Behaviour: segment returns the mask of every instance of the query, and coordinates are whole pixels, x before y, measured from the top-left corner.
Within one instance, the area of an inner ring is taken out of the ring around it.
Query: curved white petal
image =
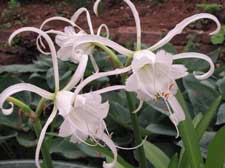
[[[128,67],[120,69],[116,69],[112,71],[104,72],[96,73],[90,76],[80,83],[75,90],[74,95],[75,98],[85,86],[89,83],[99,78],[105,77],[108,76],[116,75],[120,74],[125,73],[131,70],[131,66],[128,66]]]
[[[73,92],[67,91],[59,91],[56,96],[56,105],[59,111],[60,112],[58,113],[64,117],[68,115],[71,111],[73,107],[72,105],[73,101]]]
[[[130,8],[134,17],[136,26],[137,36],[137,50],[139,50],[141,46],[141,29],[140,18],[136,8],[134,4],[129,0],[123,0]],[[101,1],[102,0],[97,0],[94,4],[94,5],[93,9],[95,14],[98,16],[98,7]]]
[[[88,55],[82,55],[78,66],[75,72],[71,78],[71,79],[68,83],[63,90],[71,90],[73,87],[77,85],[77,84],[82,78],[86,69],[87,64],[88,60]]]
[[[126,88],[125,85],[114,85],[116,86],[111,86],[101,89],[91,92],[91,93],[96,94],[101,94],[113,91],[120,90],[124,90]]]
[[[198,80],[203,80],[208,78],[214,73],[215,67],[213,62],[210,57],[209,57],[206,55],[198,53],[192,52],[186,52],[188,53],[184,53],[173,55],[173,60],[175,60],[185,58],[195,58],[202,59],[208,62],[210,66],[210,69],[207,71],[209,72],[207,72],[202,75],[198,75],[194,74],[195,78],[200,79]]]
[[[126,2],[127,4],[130,8],[133,14],[135,20],[137,35],[137,49],[138,51],[141,47],[141,29],[140,18],[136,8],[134,4],[129,0],[124,0],[125,4]]]
[[[139,111],[141,111],[139,110],[143,107],[144,101],[142,100],[141,99],[138,106],[133,112],[133,113],[137,113]]]
[[[54,95],[51,93],[36,86],[31,84],[25,83],[19,83],[21,84],[16,84],[9,87],[3,91],[0,95],[0,108],[5,115],[8,115],[12,113],[13,109],[13,105],[14,104],[10,103],[11,107],[7,109],[4,109],[3,106],[4,103],[8,97],[16,93],[23,91],[28,91],[36,93],[41,96],[47,99],[48,99],[52,100]]]
[[[41,24],[40,29],[41,30],[43,30],[44,26],[49,22],[54,21],[63,21],[70,24],[71,25],[78,28],[78,29],[83,30],[73,22],[70,20],[66,18],[58,16],[55,17],[52,17],[47,19]],[[38,36],[36,40],[36,44],[38,49],[42,54],[47,55],[51,53],[47,52],[46,52],[42,50],[39,44],[39,41],[41,45],[44,49],[45,47],[45,46],[42,40],[41,36]],[[46,31],[46,33],[49,33],[49,31]],[[54,31],[53,29],[52,32]],[[55,33],[57,32],[56,30]]]
[[[39,157],[42,144],[44,140],[45,134],[49,125],[51,124],[57,113],[57,110],[56,105],[54,105],[53,110],[51,114],[45,124],[43,128],[39,137],[38,143],[36,148],[35,157],[35,163],[37,168],[41,168],[40,164],[39,163]]]
[[[101,33],[103,28],[105,29],[106,33],[106,37],[108,40],[109,36],[109,29],[107,25],[105,24],[101,24],[98,29],[97,31],[97,35],[100,36]]]
[[[173,115],[172,113],[171,118],[172,118],[175,125],[177,126],[179,123],[180,122],[184,120],[185,120],[185,114],[181,106],[175,96],[170,96],[167,100],[169,104],[173,111]]]
[[[83,35],[79,37],[79,40],[74,41],[74,47],[77,47],[82,44],[87,43],[95,42],[100,43],[104,45],[108,46],[115,50],[121,54],[126,55],[124,56],[129,56],[133,54],[133,51],[129,50],[122,46],[108,39],[95,35]]]
[[[113,154],[113,158],[114,157],[112,162],[110,163],[103,162],[103,168],[115,168],[115,166],[117,161],[117,157],[118,153],[117,155],[117,150],[115,145],[111,139],[105,134],[103,136],[98,139],[100,139],[109,147]]]
[[[92,23],[89,11],[85,8],[83,7],[81,8],[79,8],[74,14],[71,18],[72,23],[73,22],[76,22],[80,15],[84,12],[86,13],[87,20],[89,28],[91,34],[94,34],[93,26]]]
[[[55,91],[58,91],[59,89],[59,80],[58,63],[57,56],[55,47],[53,42],[49,36],[49,35],[37,28],[31,27],[23,27],[25,28],[21,28],[12,33],[10,37],[9,38],[9,44],[11,44],[12,39],[18,34],[22,32],[30,31],[33,32],[37,33],[45,39],[49,46],[51,52],[53,65],[54,73],[55,87]]]
[[[148,49],[152,51],[156,50],[163,46],[167,43],[176,35],[181,33],[185,27],[189,25],[191,23],[200,19],[209,19],[215,22],[217,26],[216,30],[209,34],[211,35],[215,34],[219,32],[221,28],[221,25],[217,18],[213,15],[206,13],[201,13],[189,17],[185,19],[175,26],[172,30],[168,32],[166,36],[155,44],[149,48]]]
[[[96,73],[100,72],[99,71],[99,68],[95,60],[93,55],[91,53],[89,56],[93,67]]]
[[[94,4],[93,9],[94,13],[98,16],[98,7],[101,1],[102,0],[96,0]]]

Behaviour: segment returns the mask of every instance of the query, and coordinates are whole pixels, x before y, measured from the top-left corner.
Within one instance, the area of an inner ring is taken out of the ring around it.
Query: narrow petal
[[[116,164],[117,160],[117,154],[118,156],[117,151],[117,150],[115,145],[111,139],[105,134],[101,137],[99,138],[109,147],[113,154],[113,158],[114,157],[112,162],[110,163],[103,162],[103,168],[114,168]]]
[[[23,91],[28,91],[36,93],[42,97],[52,100],[54,96],[53,94],[49,92],[38,87],[31,84],[25,83],[19,83],[21,84],[16,84],[9,87],[3,91],[0,95],[0,108],[5,115],[8,115],[12,113],[13,111],[13,106],[12,106],[8,109],[4,109],[3,106],[4,103],[8,97],[16,93]],[[10,104],[12,105],[11,102]]]
[[[16,35],[22,32],[30,31],[33,32],[37,33],[45,39],[49,46],[51,53],[53,65],[54,73],[55,87],[55,91],[58,91],[59,89],[59,78],[58,63],[56,51],[55,47],[53,42],[49,36],[49,35],[39,29],[32,27],[25,27],[20,29],[19,29],[12,33],[8,41],[9,41],[9,44],[11,44],[11,42]]]
[[[217,26],[216,30],[209,35],[211,35],[215,34],[219,32],[221,28],[221,24],[220,23],[216,17],[210,14],[206,13],[201,13],[189,17],[185,19],[175,26],[175,28],[168,32],[166,36],[155,44],[148,49],[152,51],[153,51],[158,49],[168,43],[172,38],[178,34],[180,34],[186,26],[187,26],[191,23],[200,19],[209,19],[215,22]]]
[[[125,85],[114,85],[116,86],[111,86],[101,89],[91,92],[91,93],[96,94],[101,94],[109,92],[118,90],[122,90],[126,88]]]
[[[185,58],[195,58],[202,59],[208,62],[210,66],[210,69],[208,70],[209,71],[201,75],[196,75],[195,71],[194,74],[194,75],[196,79],[203,80],[208,78],[214,73],[215,67],[213,62],[210,57],[209,57],[206,55],[198,53],[192,52],[186,52],[188,53],[184,53],[173,55],[173,60],[175,60]]]
[[[106,38],[109,39],[109,29],[107,25],[105,24],[101,24],[98,29],[97,31],[97,35],[100,36],[103,28],[105,29],[106,33]]]
[[[104,72],[96,73],[90,76],[80,83],[77,87],[74,93],[74,97],[76,97],[85,86],[89,83],[97,79],[108,76],[116,75],[120,74],[125,73],[131,70],[131,66],[128,66],[128,67],[120,69],[116,69],[112,71]]]
[[[175,96],[170,96],[167,100],[169,104],[173,111],[173,115],[172,118],[174,118],[174,122],[176,126],[182,121],[185,120],[185,114],[181,106]]]
[[[96,0],[94,4],[93,9],[94,13],[98,16],[98,7],[101,1],[102,0]]]
[[[79,81],[83,78],[84,72],[85,72],[88,60],[88,56],[86,55],[82,55],[78,66],[70,81],[68,83],[63,90],[70,90],[77,85]]]
[[[136,26],[137,36],[137,50],[140,50],[141,44],[141,27],[139,14],[134,4],[129,0],[123,0],[130,8],[134,17]],[[98,7],[101,1],[102,0],[96,0],[94,4],[94,5],[93,9],[95,14],[98,16]]]
[[[99,68],[95,60],[93,55],[91,53],[89,56],[93,67],[96,73],[100,72],[99,71]]]
[[[57,109],[55,105],[54,104],[53,110],[51,114],[45,124],[43,128],[39,137],[38,143],[36,148],[35,157],[35,163],[37,168],[41,168],[39,161],[39,157],[42,144],[44,140],[45,134],[50,124],[51,124],[57,113]]]
[[[83,35],[79,37],[79,40],[74,41],[74,46],[76,47],[82,44],[94,42],[100,43],[104,45],[108,46],[115,50],[121,54],[126,55],[124,56],[129,56],[133,54],[134,53],[130,50],[129,50],[122,46],[108,39],[95,35]]]
[[[89,28],[91,34],[94,34],[93,26],[92,23],[89,11],[85,8],[83,7],[81,8],[79,8],[74,14],[71,18],[71,19],[72,22],[76,22],[80,15],[84,12],[86,13],[87,21]]]
[[[125,4],[126,2],[127,4],[130,8],[133,14],[135,20],[137,35],[137,50],[140,50],[141,46],[141,29],[140,18],[137,10],[134,4],[129,0],[124,0]]]

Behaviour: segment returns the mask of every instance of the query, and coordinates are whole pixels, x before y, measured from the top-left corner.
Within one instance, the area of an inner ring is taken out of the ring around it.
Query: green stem
[[[116,67],[121,68],[123,67],[123,65],[120,61],[115,53],[110,49],[104,45],[103,45],[99,43],[93,43],[94,45],[99,47],[105,51],[109,56],[114,63],[115,63]]]
[[[130,115],[133,127],[135,141],[136,145],[140,145],[138,144],[142,143],[141,130],[140,132],[138,118],[136,113],[133,113],[134,109],[135,109],[134,104],[132,100],[131,95],[130,93],[126,92],[127,102],[128,100],[128,106],[130,111]],[[140,167],[141,168],[147,168],[146,159],[143,146],[142,146],[137,149],[139,157],[138,156]]]
[[[11,102],[17,106],[22,109],[26,116],[28,114],[33,120],[33,127],[36,135],[38,138],[41,132],[42,128],[40,120],[37,115],[30,107],[21,101],[15,98],[11,97],[10,97],[6,100],[10,102]],[[44,140],[41,150],[44,162],[44,167],[49,168],[53,168],[52,160],[50,154],[47,142]],[[38,109],[43,106],[38,106],[39,108],[37,108],[36,112],[40,110],[41,109]]]
[[[46,102],[46,99],[42,98],[40,99],[42,100],[40,100],[35,112],[38,117],[40,116],[42,112]]]

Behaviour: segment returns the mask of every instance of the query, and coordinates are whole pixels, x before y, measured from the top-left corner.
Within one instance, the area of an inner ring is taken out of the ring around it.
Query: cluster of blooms
[[[178,64],[173,64],[174,60],[185,58],[197,58],[202,59],[208,62],[210,66],[209,70],[205,73],[195,72],[194,75],[197,79],[202,80],[208,78],[214,72],[214,65],[211,59],[207,56],[203,54],[191,52],[173,55],[163,50],[157,50],[172,39],[176,35],[180,33],[189,24],[200,19],[210,19],[216,23],[217,29],[212,34],[217,33],[220,29],[220,24],[216,17],[210,14],[204,13],[194,15],[185,19],[178,24],[162,39],[152,46],[146,49],[141,49],[141,28],[139,15],[133,3],[129,0],[123,0],[131,9],[135,20],[137,35],[137,46],[136,51],[132,51],[108,39],[109,33],[107,26],[103,24],[99,27],[96,34],[94,32],[89,12],[85,8],[81,8],[69,19],[62,17],[53,17],[44,21],[40,28],[28,27],[21,28],[13,33],[9,39],[9,44],[18,33],[29,31],[38,33],[37,44],[39,51],[46,55],[51,54],[54,71],[55,92],[51,93],[36,86],[26,83],[22,83],[11,86],[4,90],[0,96],[0,107],[3,113],[7,115],[11,114],[13,110],[13,103],[10,108],[6,109],[2,106],[9,96],[22,91],[28,91],[36,93],[45,99],[52,100],[54,104],[53,110],[41,132],[36,151],[36,155],[35,159],[37,167],[40,168],[39,159],[40,149],[47,129],[55,117],[57,113],[65,119],[59,129],[59,135],[63,137],[70,137],[71,141],[75,143],[86,143],[88,137],[97,143],[102,140],[110,149],[114,156],[114,160],[110,163],[103,163],[103,168],[114,168],[117,157],[117,147],[110,138],[106,125],[104,121],[109,111],[109,102],[102,103],[101,94],[112,91],[123,89],[130,92],[135,92],[140,100],[140,104],[135,111],[136,112],[141,108],[144,101],[154,101],[162,98],[168,108],[168,115],[170,119],[176,127],[181,121],[185,120],[185,115],[182,108],[177,100],[175,96],[177,89],[176,80],[188,75],[187,69],[184,65]],[[108,47],[127,57],[132,58],[131,65],[110,71],[106,72],[100,72],[97,64],[92,54],[95,43]],[[80,93],[85,86],[96,79],[112,75],[127,73],[131,74],[127,79],[124,85],[119,85],[107,87],[99,90],[83,94]],[[65,61],[70,61],[78,65],[76,71],[66,86],[60,90],[59,80],[58,59]],[[49,21],[60,20],[68,23],[70,26],[65,27],[64,31],[53,30],[43,31],[44,27]],[[82,13],[86,14],[88,26],[89,26],[90,34],[86,32],[75,23]],[[88,58],[90,58],[96,72],[83,80],[84,73],[88,62]],[[57,50],[49,34],[55,34],[55,42],[60,49]],[[101,0],[97,0],[94,5],[94,12],[97,14],[98,6]],[[43,41],[43,39],[47,42],[50,52],[43,51],[46,47]],[[103,28],[106,32],[106,37],[99,36]]]

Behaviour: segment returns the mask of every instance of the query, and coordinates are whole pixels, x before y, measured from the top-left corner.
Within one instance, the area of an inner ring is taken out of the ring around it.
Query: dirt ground
[[[63,1],[51,1],[51,3],[25,3],[13,10],[13,14],[7,16],[7,11],[9,11],[9,7],[6,1],[0,1],[0,11],[1,15],[0,20],[0,64],[8,64],[20,62],[30,62],[35,52],[35,44],[31,37],[34,38],[34,35],[28,36],[19,49],[14,47],[8,47],[6,44],[8,38],[11,33],[18,28],[26,26],[30,26],[39,27],[42,22],[46,19],[53,16],[62,16],[70,18],[76,10],[74,5],[66,3]],[[142,42],[148,45],[153,44],[159,40],[163,32],[167,32],[183,19],[194,14],[202,12],[196,7],[197,3],[213,2],[222,4],[225,10],[225,0],[212,0],[208,1],[204,0],[168,0],[162,3],[155,3],[149,0],[147,1],[135,1],[135,5],[139,13],[141,19],[142,33]],[[124,3],[119,3],[115,4],[112,0],[106,3],[98,18],[95,16],[92,10],[93,3],[90,3],[88,7],[90,11],[94,28],[97,29],[100,24],[104,23],[108,25],[112,39],[124,45],[126,45],[129,41],[130,43],[135,42],[136,33],[135,35],[135,23],[130,10]],[[188,38],[187,34],[195,32],[199,38],[198,42],[202,43],[201,50],[204,52],[209,52],[213,47],[210,43],[208,33],[215,28],[215,25],[210,23],[199,27],[196,25],[188,28],[180,35],[176,36],[172,42],[180,50],[186,43]],[[65,24],[61,22],[55,22],[48,25],[46,29],[52,28],[62,30]],[[83,15],[77,22],[78,25],[88,31],[87,28],[88,28],[85,15]],[[218,16],[221,22],[225,23],[225,12],[221,12]]]

